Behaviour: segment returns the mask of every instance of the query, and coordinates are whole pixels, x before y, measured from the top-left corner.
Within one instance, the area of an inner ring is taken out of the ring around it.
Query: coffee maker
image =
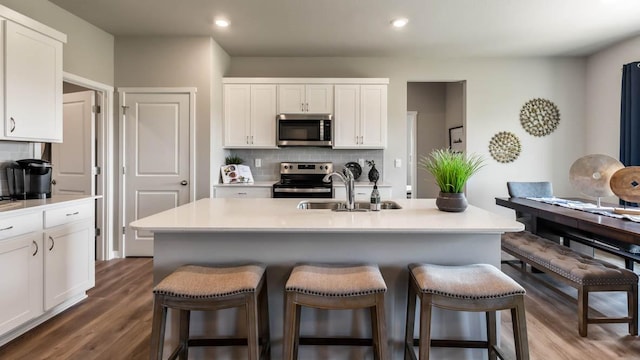
[[[22,159],[11,163],[6,169],[7,173],[7,179],[9,190],[9,194],[12,200],[39,199],[51,198],[51,191],[52,169],[50,162],[38,159]]]

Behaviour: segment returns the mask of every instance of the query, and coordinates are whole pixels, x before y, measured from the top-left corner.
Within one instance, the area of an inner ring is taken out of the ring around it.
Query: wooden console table
[[[629,220],[615,218],[549,204],[524,198],[496,198],[496,204],[531,216],[531,232],[538,234],[543,233],[552,233],[570,240],[579,242],[624,258],[626,268],[633,270],[634,261],[640,262],[640,255],[621,249],[620,245],[624,246],[635,245],[640,246],[640,224]],[[589,200],[575,199],[587,202]]]

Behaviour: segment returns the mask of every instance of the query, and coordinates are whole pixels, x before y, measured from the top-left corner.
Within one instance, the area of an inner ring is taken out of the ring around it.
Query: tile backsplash
[[[9,192],[7,183],[6,168],[8,164],[15,160],[29,158],[33,158],[33,143],[25,142],[0,141],[0,196],[8,196]]]
[[[383,164],[383,150],[342,150],[326,148],[306,147],[294,147],[290,148],[285,148],[269,150],[261,149],[238,149],[230,150],[228,154],[238,156],[244,160],[244,164],[250,166],[255,181],[269,181],[279,179],[279,167],[281,162],[333,162],[334,169],[341,169],[348,162],[356,162],[360,159],[369,160],[374,160],[376,167],[380,173],[380,181],[384,181]],[[368,181],[367,174],[369,170],[369,166],[365,163],[363,167],[362,176],[356,181]],[[261,159],[261,167],[255,167],[255,159]]]

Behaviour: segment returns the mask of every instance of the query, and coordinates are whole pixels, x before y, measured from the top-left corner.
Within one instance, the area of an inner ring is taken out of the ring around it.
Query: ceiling
[[[184,36],[201,35],[212,36],[230,56],[410,56],[439,57],[462,56],[484,57],[505,56],[560,56],[587,55],[611,44],[640,34],[640,0],[133,0],[49,0],[115,36],[137,35],[142,36]],[[393,29],[389,22],[396,17],[409,17],[409,23],[404,29]],[[214,28],[213,21],[219,17],[227,18],[232,25],[225,29]]]

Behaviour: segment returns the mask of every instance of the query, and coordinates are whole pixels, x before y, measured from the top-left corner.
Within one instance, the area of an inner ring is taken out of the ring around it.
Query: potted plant
[[[233,164],[237,165],[239,164],[243,164],[244,160],[238,156],[236,155],[230,155],[225,158],[225,165],[229,165]]]
[[[425,170],[432,174],[440,190],[436,203],[437,207],[442,211],[455,212],[461,212],[465,210],[468,204],[463,191],[467,180],[479,170],[484,164],[484,159],[479,155],[470,155],[468,156],[461,152],[456,152],[449,149],[436,149],[431,152],[428,157],[423,156],[420,161],[420,166]]]

